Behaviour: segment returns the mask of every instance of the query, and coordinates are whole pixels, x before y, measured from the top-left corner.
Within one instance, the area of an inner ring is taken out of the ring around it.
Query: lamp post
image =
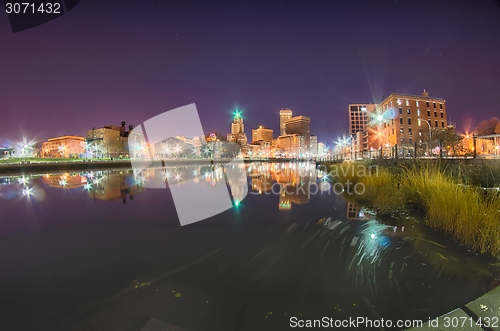
[[[432,138],[432,130],[431,125],[427,120],[421,119],[419,120],[422,121],[426,123],[428,125],[429,129],[429,140],[428,144],[429,150],[429,154],[432,154],[431,146]]]
[[[476,147],[477,134],[473,134],[473,157],[474,159],[477,158],[477,145]]]

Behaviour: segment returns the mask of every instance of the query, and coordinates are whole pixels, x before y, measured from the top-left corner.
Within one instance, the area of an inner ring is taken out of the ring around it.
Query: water
[[[243,190],[233,189],[234,207],[212,218],[181,227],[169,189],[145,189],[150,177],[135,178],[131,170],[102,171],[62,174],[46,174],[0,178],[0,260],[2,268],[0,275],[0,330],[141,330],[151,317],[186,330],[289,330],[291,316],[299,319],[364,317],[370,319],[420,319],[426,321],[480,296],[498,274],[498,261],[477,256],[444,237],[434,233],[414,217],[395,219],[375,217],[363,208],[346,202],[343,197],[330,190],[312,164],[300,163],[253,163],[240,170],[248,173],[248,195],[240,201]],[[185,166],[167,169],[170,179],[179,182],[207,172],[197,185],[211,185],[224,178],[222,172],[214,173],[206,166]],[[199,203],[193,201],[192,208],[199,208]]]

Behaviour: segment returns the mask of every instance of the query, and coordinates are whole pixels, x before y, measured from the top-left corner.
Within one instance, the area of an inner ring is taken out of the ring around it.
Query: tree
[[[455,132],[455,127],[451,126],[447,127],[433,132],[433,138],[440,142],[443,150],[447,150],[448,154],[454,156],[467,154],[467,149],[462,142],[463,136]]]

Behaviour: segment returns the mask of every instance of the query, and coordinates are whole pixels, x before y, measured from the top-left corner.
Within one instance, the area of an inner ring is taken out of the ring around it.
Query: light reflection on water
[[[418,218],[380,218],[361,207],[347,202],[330,190],[323,189],[323,175],[310,164],[288,163],[253,163],[240,167],[248,176],[248,195],[243,199],[236,183],[229,183],[234,199],[242,202],[232,209],[214,217],[186,227],[179,226],[168,190],[148,189],[148,181],[158,180],[181,185],[186,180],[196,180],[201,185],[212,185],[225,179],[224,168],[216,166],[181,166],[135,173],[131,170],[94,171],[0,177],[0,209],[4,213],[0,225],[0,251],[7,271],[1,274],[3,300],[12,301],[5,317],[12,325],[21,325],[26,328],[79,330],[90,321],[109,330],[118,329],[124,324],[106,324],[119,319],[139,330],[151,316],[189,330],[234,330],[236,324],[243,325],[242,330],[286,329],[289,316],[343,318],[355,316],[380,317],[397,319],[434,317],[478,296],[492,283],[499,270],[498,261],[475,255],[427,228]]]

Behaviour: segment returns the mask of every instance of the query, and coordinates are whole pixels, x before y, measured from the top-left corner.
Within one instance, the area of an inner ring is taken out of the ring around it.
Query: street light
[[[419,120],[424,122],[428,125],[429,129],[429,141],[428,146],[429,150],[429,154],[432,154],[431,146],[432,138],[432,132],[431,125],[428,120],[423,119],[419,119]]]

